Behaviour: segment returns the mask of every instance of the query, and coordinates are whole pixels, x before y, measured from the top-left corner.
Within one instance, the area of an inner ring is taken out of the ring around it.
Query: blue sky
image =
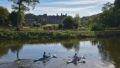
[[[31,9],[30,11],[27,11],[27,13],[32,13],[36,15],[39,15],[47,13],[49,15],[56,15],[58,12],[59,16],[61,13],[65,14],[67,13],[68,15],[75,16],[75,14],[79,14],[81,16],[88,16],[96,14],[102,12],[101,10],[103,5],[104,4],[108,2],[114,3],[113,2],[115,1],[113,0],[40,0],[40,4],[37,4],[34,10]],[[8,2],[8,0],[0,0],[0,6],[3,6],[7,8],[10,12],[12,11],[11,6],[12,3]]]

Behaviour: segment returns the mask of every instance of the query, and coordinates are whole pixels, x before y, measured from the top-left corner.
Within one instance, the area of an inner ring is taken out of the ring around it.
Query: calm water
[[[13,41],[8,40],[0,41],[0,63],[5,62],[9,62],[14,61],[18,59],[37,59],[42,57],[44,50],[47,54],[50,53],[53,55],[56,54],[56,55],[58,58],[59,59],[63,59],[57,63],[65,62],[61,61],[63,60],[68,59],[66,58],[71,57],[76,53],[80,56],[85,56],[86,58],[86,64],[84,64],[84,67],[87,68],[91,68],[88,66],[91,66],[93,68],[120,68],[120,39],[90,39],[78,40],[74,39],[72,40],[42,40],[44,41],[38,40],[25,40],[17,41],[13,40]],[[60,65],[59,63],[58,65]],[[54,59],[53,60],[54,62]],[[51,65],[52,67],[52,64]]]

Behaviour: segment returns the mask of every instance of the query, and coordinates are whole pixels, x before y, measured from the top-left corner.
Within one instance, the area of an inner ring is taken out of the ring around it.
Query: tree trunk
[[[17,60],[20,60],[19,55],[19,50],[17,50]]]
[[[17,26],[16,30],[19,31],[21,30],[21,27],[20,22],[21,24],[20,19],[21,7],[21,2],[22,4],[21,0],[20,0],[19,5],[18,11],[18,15],[17,18],[18,16],[17,21]]]

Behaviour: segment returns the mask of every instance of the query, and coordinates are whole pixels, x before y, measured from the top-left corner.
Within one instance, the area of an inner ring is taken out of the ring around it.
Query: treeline
[[[17,25],[18,17],[18,12],[16,11],[12,11],[11,13],[5,8],[1,6],[0,7],[0,27],[12,27],[10,26],[15,27],[17,27],[18,23]],[[24,22],[24,13],[21,11],[19,18],[20,18],[20,22],[23,22],[21,24],[25,23]],[[20,25],[20,24],[19,23],[19,25]]]
[[[89,27],[90,30],[98,30],[96,31],[100,30],[104,30],[108,28],[115,28],[119,29],[120,27],[120,0],[115,0],[115,2],[113,4],[108,2],[109,3],[104,4],[104,6],[102,8],[102,13],[95,15],[87,17],[83,17],[82,20],[83,23],[84,21],[83,25]]]

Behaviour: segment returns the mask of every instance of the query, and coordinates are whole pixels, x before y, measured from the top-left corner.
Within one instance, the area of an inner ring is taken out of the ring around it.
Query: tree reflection
[[[21,42],[17,41],[6,41],[1,43],[0,44],[0,56],[2,56],[6,55],[9,51],[10,50],[14,53],[16,53],[17,60],[21,59],[19,57],[19,51],[22,49],[23,45]]]
[[[24,45],[19,44],[14,46],[13,46],[10,48],[12,52],[16,53],[16,56],[17,60],[20,60],[19,53],[23,46]]]
[[[1,57],[7,54],[9,49],[5,47],[0,47],[0,57]]]
[[[65,48],[69,50],[73,48],[75,51],[76,52],[78,52],[80,48],[80,43],[79,42],[81,41],[77,40],[65,40],[67,41],[62,41],[61,43]]]
[[[19,53],[25,43],[35,44],[34,43],[36,44],[37,43],[41,44],[40,43],[44,44],[43,43],[45,44],[48,43],[46,44],[51,43],[58,43],[58,41],[54,40],[56,41],[52,40],[48,42],[47,40],[47,43],[44,39],[44,41],[36,40],[26,40],[28,41],[24,40],[25,41],[19,40],[5,40],[1,41],[0,39],[0,57],[4,56],[4,55],[8,54],[9,51],[11,51],[11,52],[16,54],[16,60],[20,60],[20,58]],[[79,40],[65,40],[67,41],[64,40],[62,41],[60,41],[63,46],[68,49],[74,49],[76,53],[77,52],[78,52],[80,48],[79,45]]]
[[[28,43],[32,44],[36,43],[34,44],[41,43],[45,43],[43,44],[52,43],[54,42],[55,43],[58,41],[50,40],[23,40],[25,41],[21,40],[0,40],[0,57],[4,56],[4,55],[8,54],[9,51],[12,51],[10,52],[16,53],[17,60],[19,60],[20,59],[19,54],[20,51],[25,43]]]
[[[99,43],[98,48],[103,60],[106,61],[113,61],[115,66],[115,68],[119,68],[120,66],[120,40],[118,39],[101,39],[97,40],[99,39],[95,40],[100,42]]]

